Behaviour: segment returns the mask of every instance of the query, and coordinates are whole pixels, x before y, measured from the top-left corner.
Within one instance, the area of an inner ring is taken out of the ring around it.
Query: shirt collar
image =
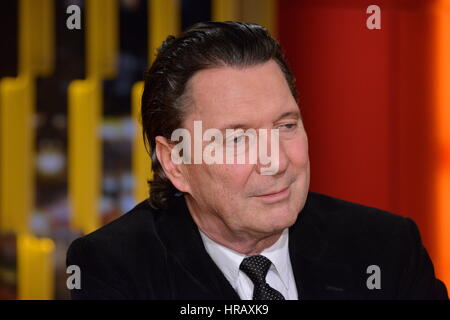
[[[231,284],[236,289],[239,272],[239,266],[246,255],[240,253],[224,246],[216,242],[211,239],[199,229],[200,234],[206,250],[216,264]],[[289,259],[290,259],[288,246],[289,234],[287,227],[282,233],[278,240],[270,247],[263,250],[260,254],[271,260],[272,264],[271,268],[275,267],[275,270],[279,275],[285,287],[288,288],[289,284],[288,269],[290,264]]]

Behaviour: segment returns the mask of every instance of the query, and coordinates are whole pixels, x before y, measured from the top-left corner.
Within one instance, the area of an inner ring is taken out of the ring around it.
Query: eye
[[[226,139],[226,145],[229,146],[233,146],[238,145],[242,143],[243,143],[245,135],[241,134],[242,135],[237,135],[231,136]],[[225,144],[225,141],[224,142]]]
[[[281,128],[289,130],[294,129],[297,127],[297,123],[286,123],[288,124],[284,124],[280,126]]]
[[[239,135],[241,136],[237,136],[233,138],[233,142],[234,144],[238,144],[238,143],[242,142],[242,137],[243,139],[244,135]]]

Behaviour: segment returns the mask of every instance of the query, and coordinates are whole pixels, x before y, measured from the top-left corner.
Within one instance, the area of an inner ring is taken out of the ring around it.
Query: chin
[[[288,208],[286,205],[281,208],[274,209],[263,223],[265,228],[266,232],[271,233],[275,233],[283,230],[293,225],[297,219],[298,213],[293,211],[293,210]]]

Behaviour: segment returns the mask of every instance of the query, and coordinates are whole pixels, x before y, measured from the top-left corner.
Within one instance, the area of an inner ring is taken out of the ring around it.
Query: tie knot
[[[264,256],[260,255],[257,255],[244,258],[240,265],[240,269],[252,280],[255,285],[260,284],[264,284],[267,273],[272,263],[269,259]]]

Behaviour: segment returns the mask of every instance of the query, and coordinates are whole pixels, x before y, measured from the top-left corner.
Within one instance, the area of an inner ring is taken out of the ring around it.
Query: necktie
[[[270,286],[267,283],[265,279],[268,271],[272,263],[269,259],[261,255],[257,255],[244,258],[240,265],[240,269],[251,279],[254,284],[253,300],[286,300],[281,293]]]

